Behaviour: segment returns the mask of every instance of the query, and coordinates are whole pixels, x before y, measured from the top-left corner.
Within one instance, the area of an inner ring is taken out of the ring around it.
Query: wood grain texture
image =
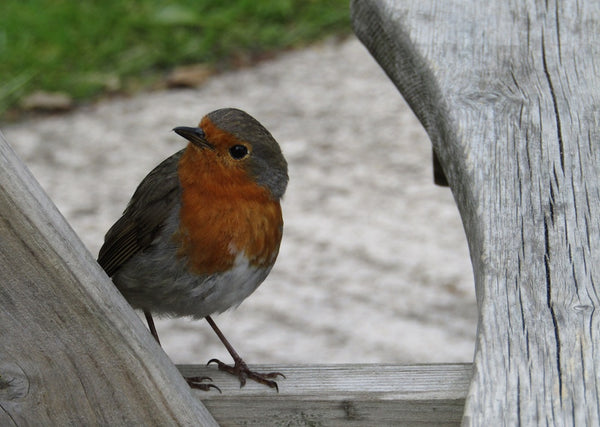
[[[29,172],[0,135],[0,425],[215,425],[214,419],[192,395],[186,383],[168,358],[156,344],[135,314],[123,299]]]
[[[182,365],[178,367],[185,376],[210,376],[214,384],[221,388],[222,394],[214,390],[208,392],[196,391],[196,395],[206,406],[221,426],[288,426],[297,425],[320,426],[444,426],[459,425],[464,407],[464,401],[471,376],[471,364],[414,365],[368,365],[267,366],[253,366],[260,372],[283,372],[287,379],[278,379],[280,393],[251,381],[241,389],[237,378],[219,371],[213,366]]]
[[[394,82],[428,132],[459,207],[469,244],[480,312],[473,381],[470,388],[463,421],[465,425],[600,425],[600,344],[599,303],[600,233],[598,222],[600,211],[599,105],[600,3],[591,1],[525,0],[486,2],[475,0],[422,1],[396,0],[356,0],[352,3],[352,20],[357,35]]]

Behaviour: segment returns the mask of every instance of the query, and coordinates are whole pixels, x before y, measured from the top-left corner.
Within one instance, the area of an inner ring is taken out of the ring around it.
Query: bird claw
[[[262,373],[251,371],[243,360],[236,360],[234,366],[231,366],[224,363],[217,359],[214,358],[208,361],[207,366],[213,363],[217,364],[219,370],[227,372],[232,375],[237,376],[240,382],[240,388],[246,384],[246,379],[249,378],[257,382],[265,385],[271,388],[275,388],[278,393],[279,391],[277,382],[270,380],[276,378],[279,376],[286,378],[284,374],[279,372]]]
[[[212,388],[216,389],[222,394],[221,389],[217,386],[213,384],[207,384],[202,381],[212,381],[211,377],[201,377],[197,376],[195,377],[185,377],[186,381],[191,388],[197,389],[205,391],[209,391]]]

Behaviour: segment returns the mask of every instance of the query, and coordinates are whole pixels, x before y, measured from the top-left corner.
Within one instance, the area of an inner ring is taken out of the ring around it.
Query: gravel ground
[[[449,189],[433,186],[430,144],[424,131],[390,81],[358,41],[353,38],[342,42],[331,41],[300,51],[288,53],[254,67],[211,77],[201,88],[148,93],[130,98],[110,99],[63,115],[40,117],[4,127],[4,133],[92,253],[96,255],[106,230],[120,215],[138,182],[161,160],[184,146],[183,140],[169,130],[178,125],[195,125],[206,112],[230,105],[244,109],[264,124],[280,143],[290,166],[290,183],[283,205],[285,223],[284,239],[277,264],[266,282],[238,308],[214,318],[227,336],[248,363],[459,362],[472,360],[476,327],[476,306],[471,268],[463,229]],[[212,357],[229,358],[206,322],[163,318],[157,325],[166,352],[178,363],[203,363]]]

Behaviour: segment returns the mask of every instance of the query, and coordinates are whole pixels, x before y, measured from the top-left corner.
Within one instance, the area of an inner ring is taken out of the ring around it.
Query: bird
[[[208,363],[216,363],[219,369],[238,376],[241,388],[248,378],[278,390],[276,377],[286,377],[279,372],[263,373],[251,371],[210,317],[236,306],[256,290],[270,272],[278,255],[283,233],[282,200],[289,180],[287,162],[278,143],[267,129],[248,113],[236,108],[222,108],[205,115],[197,127],[178,126],[174,132],[188,141],[187,146],[164,160],[141,181],[121,216],[107,232],[98,255],[98,262],[131,306],[144,312],[151,334],[160,343],[152,315],[206,319],[234,360],[233,366],[212,358]],[[216,386],[206,383],[207,377],[185,378],[191,387],[206,390]]]

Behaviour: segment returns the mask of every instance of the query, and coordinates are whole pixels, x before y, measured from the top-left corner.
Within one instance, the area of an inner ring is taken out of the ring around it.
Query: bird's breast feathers
[[[194,174],[186,178],[185,169],[190,167],[185,158],[185,153],[180,163],[181,195],[180,226],[174,237],[179,248],[178,255],[186,260],[191,271],[197,274],[210,274],[227,271],[234,267],[237,257],[243,254],[251,267],[264,268],[272,266],[277,256],[282,236],[283,222],[279,201],[273,199],[267,190],[249,179],[245,170],[219,170],[219,168],[208,170],[192,163]]]

